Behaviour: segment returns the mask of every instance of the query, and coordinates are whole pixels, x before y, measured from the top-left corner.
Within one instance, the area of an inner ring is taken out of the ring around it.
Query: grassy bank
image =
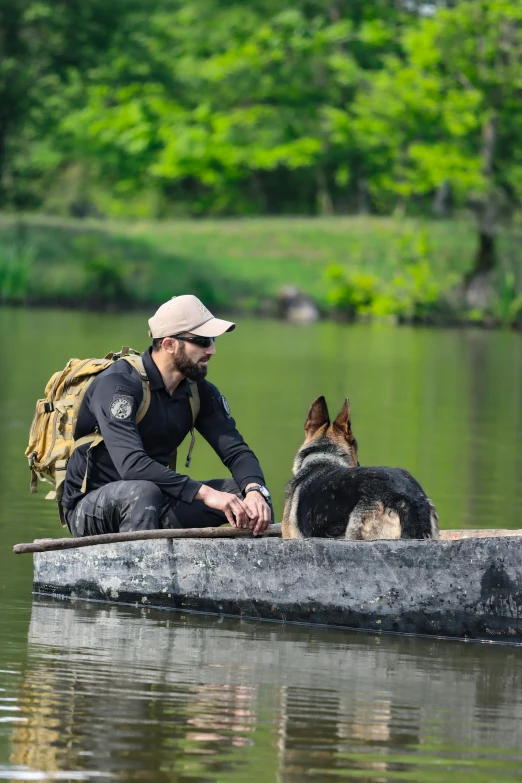
[[[158,304],[175,293],[192,291],[218,310],[240,310],[254,313],[275,311],[278,293],[284,285],[294,285],[316,302],[323,313],[371,316],[427,317],[447,314],[451,309],[449,293],[471,267],[475,243],[474,226],[465,222],[426,222],[377,218],[281,219],[262,218],[249,220],[146,222],[75,221],[33,216],[21,219],[0,216],[0,290],[3,303],[54,304],[100,308],[130,308]],[[516,295],[518,242],[514,234],[501,237],[502,268],[499,272],[498,297],[512,303]],[[480,312],[466,314],[473,319],[488,315]]]

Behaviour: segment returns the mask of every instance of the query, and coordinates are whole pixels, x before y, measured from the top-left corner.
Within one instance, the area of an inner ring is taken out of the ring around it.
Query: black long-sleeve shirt
[[[110,482],[121,480],[147,480],[153,482],[168,496],[189,503],[193,500],[202,483],[173,471],[168,466],[171,454],[183,441],[192,426],[192,415],[189,398],[190,394],[188,381],[184,380],[171,395],[165,386],[160,372],[153,360],[150,347],[143,355],[144,366],[150,383],[151,397],[149,409],[140,423],[136,424],[136,414],[143,397],[142,383],[137,372],[126,361],[117,361],[97,377],[88,389],[80,409],[74,435],[78,439],[93,432],[97,426],[104,441],[91,450],[89,460],[87,493]],[[259,462],[238,431],[225,400],[214,385],[205,380],[198,383],[201,407],[196,422],[196,428],[217,453],[242,490],[251,482],[264,484],[264,477]],[[74,450],[68,462],[62,505],[72,510],[82,497],[81,488],[86,469],[88,443]]]

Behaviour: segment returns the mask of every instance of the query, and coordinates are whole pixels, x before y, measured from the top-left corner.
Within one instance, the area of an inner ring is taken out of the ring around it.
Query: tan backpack
[[[93,358],[82,360],[74,358],[69,361],[64,369],[55,373],[46,385],[45,398],[38,400],[25,454],[28,458],[31,475],[30,490],[36,494],[39,479],[50,484],[54,488],[46,495],[46,499],[54,499],[58,502],[61,524],[66,526],[61,503],[68,460],[77,447],[88,443],[86,470],[81,489],[82,493],[86,493],[90,451],[103,441],[103,437],[98,430],[77,440],[73,437],[81,404],[88,388],[95,378],[115,361],[126,360],[139,374],[143,390],[143,398],[136,415],[136,424],[143,419],[149,407],[151,397],[150,386],[140,353],[126,346],[117,353],[109,353],[102,359]],[[192,413],[191,442],[185,467],[189,467],[195,439],[194,425],[200,408],[199,391],[196,383],[190,383],[191,394],[190,401]],[[174,450],[170,460],[170,467],[175,470],[176,454]]]

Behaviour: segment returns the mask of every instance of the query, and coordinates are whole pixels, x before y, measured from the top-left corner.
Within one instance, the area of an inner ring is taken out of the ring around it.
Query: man
[[[141,356],[150,386],[150,404],[144,418],[137,425],[136,414],[145,394],[138,371],[125,361],[117,361],[98,376],[88,388],[80,408],[74,435],[76,440],[94,431],[101,433],[103,441],[89,450],[89,444],[78,445],[69,459],[62,503],[69,528],[74,537],[101,533],[174,527],[204,527],[224,524],[253,529],[255,536],[265,530],[272,518],[270,498],[258,460],[238,432],[227,402],[215,386],[205,380],[209,361],[216,352],[215,338],[236,328],[234,323],[215,318],[194,295],[177,296],[161,306],[149,321],[152,346]],[[181,444],[193,425],[190,381],[197,383],[200,407],[195,426],[216,452],[234,478],[201,482],[168,468],[171,453]],[[86,494],[82,493],[82,484],[86,478]]]

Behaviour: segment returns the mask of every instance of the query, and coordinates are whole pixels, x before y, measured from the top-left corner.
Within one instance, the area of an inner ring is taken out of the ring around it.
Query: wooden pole
[[[102,544],[109,544],[130,541],[157,539],[179,539],[252,537],[252,530],[227,527],[211,527],[207,528],[175,529],[147,530],[95,535],[77,538],[43,539],[36,540],[32,543],[22,543],[14,546],[12,551],[16,554],[40,552],[62,550]],[[281,524],[274,524],[269,526],[263,534],[265,536],[281,536]]]
[[[212,527],[208,528],[174,529],[143,531],[137,531],[89,536],[81,538],[38,539],[31,543],[22,543],[14,546],[12,551],[16,554],[52,551],[76,548],[101,544],[107,544],[131,541],[156,539],[217,538],[250,537],[253,532],[249,529],[240,529],[229,527]],[[460,540],[468,538],[499,537],[515,536],[522,537],[522,530],[516,529],[478,529],[473,530],[440,530],[440,540]],[[281,536],[281,523],[270,525],[262,536]]]

